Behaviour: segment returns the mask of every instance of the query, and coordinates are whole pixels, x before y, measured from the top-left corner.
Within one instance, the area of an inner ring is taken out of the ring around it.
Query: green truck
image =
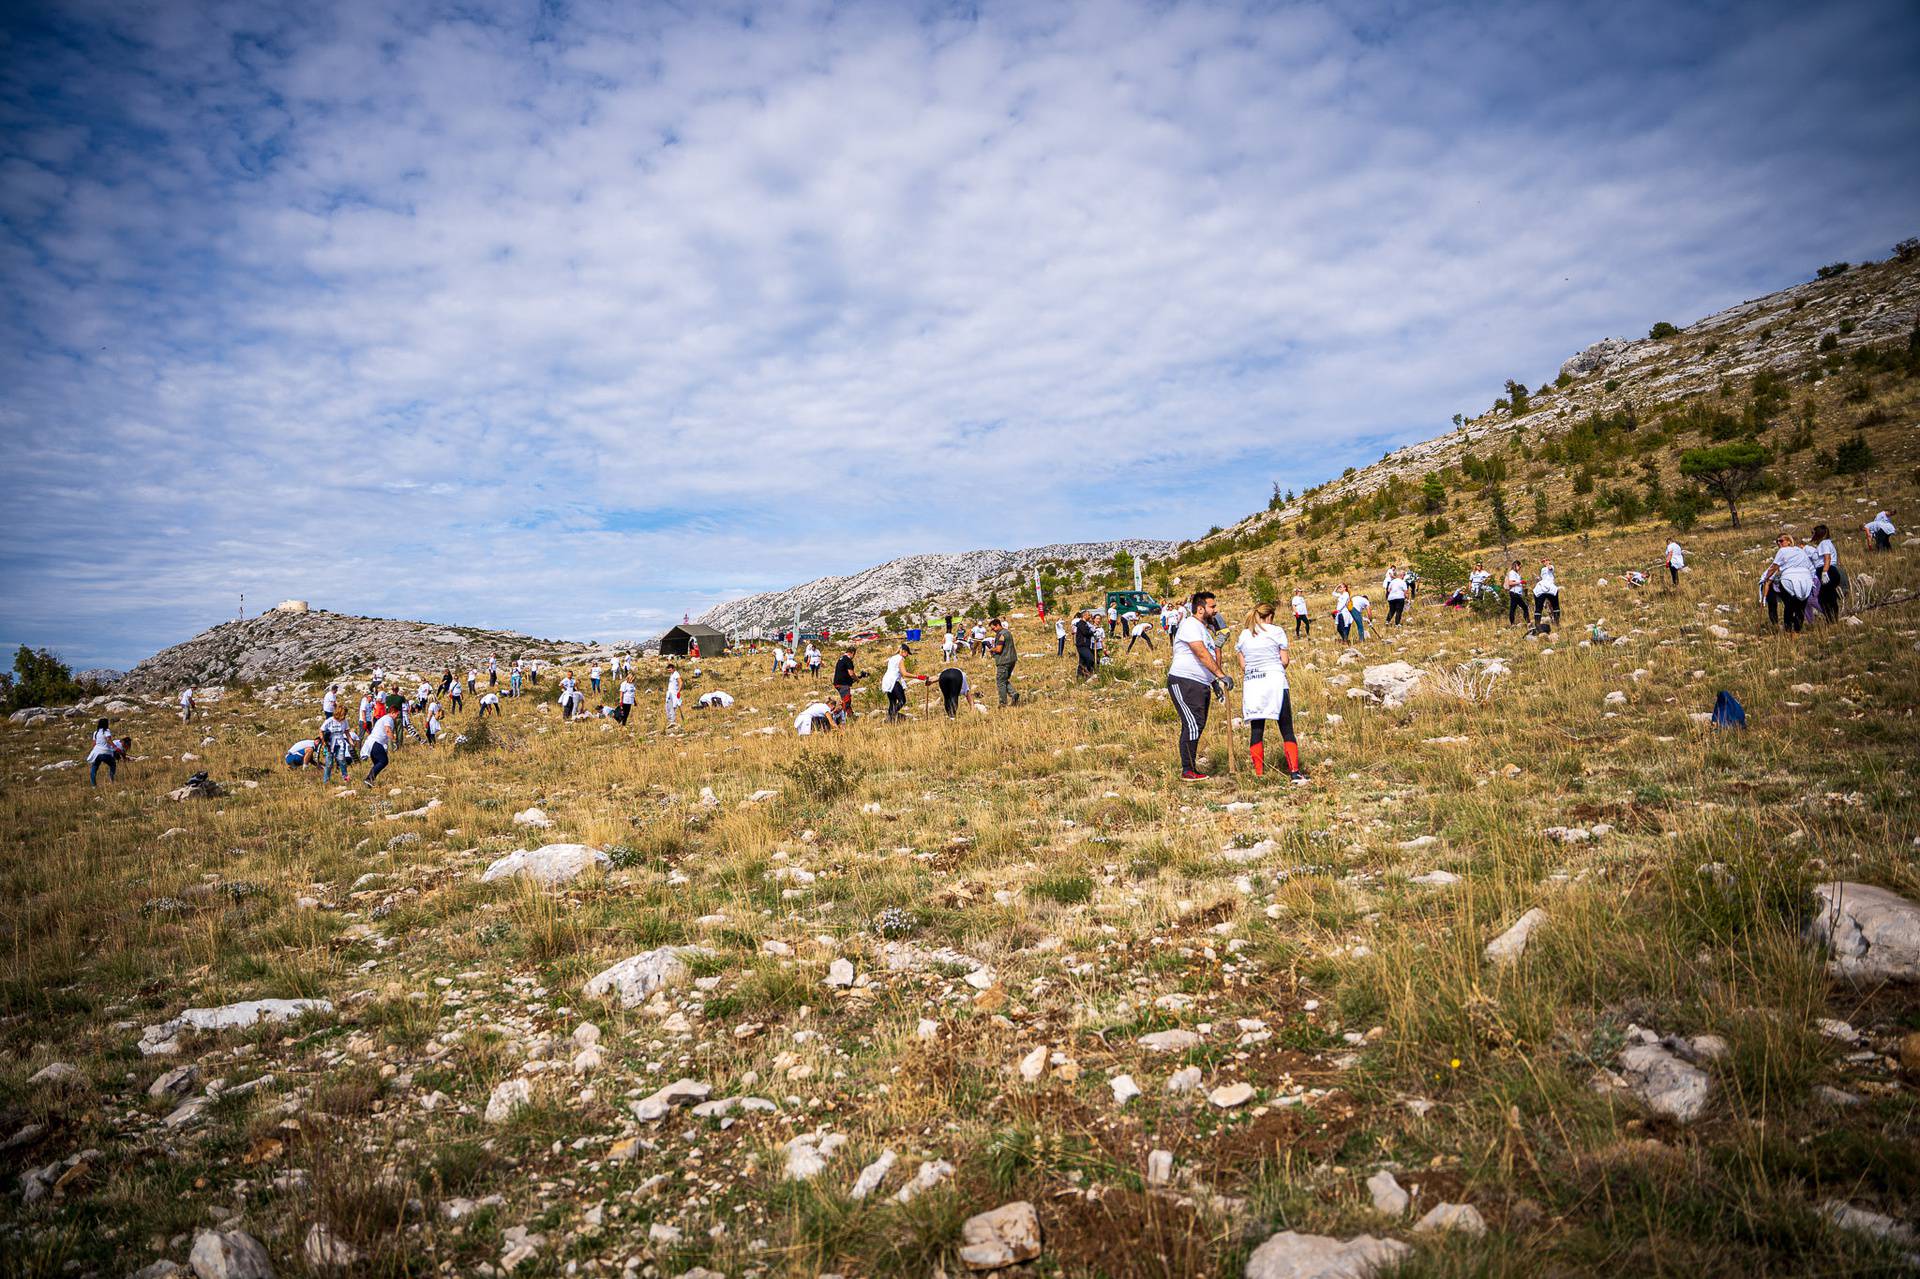
[[[1106,593],[1104,608],[1117,608],[1119,614],[1123,616],[1130,612],[1144,617],[1158,612],[1161,606],[1150,594],[1144,591],[1126,590],[1114,590]]]

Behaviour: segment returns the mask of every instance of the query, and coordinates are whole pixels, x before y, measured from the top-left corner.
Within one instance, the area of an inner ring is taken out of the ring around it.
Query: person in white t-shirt
[[[1665,549],[1664,562],[1670,576],[1670,585],[1677,585],[1680,573],[1685,567],[1684,553],[1677,540],[1670,540]]]
[[[953,661],[958,650],[959,641],[953,632],[946,632],[942,644],[942,658],[948,662]]]
[[[1068,632],[1065,619],[1061,617],[1055,617],[1056,657],[1063,657],[1067,641]]]
[[[338,768],[343,782],[350,782],[349,768],[353,758],[353,738],[349,725],[335,714],[330,714],[324,719],[320,729],[319,738],[322,748],[323,782],[330,782],[334,769]]]
[[[1284,630],[1274,623],[1275,606],[1269,602],[1255,605],[1234,644],[1242,669],[1242,717],[1250,726],[1250,756],[1256,776],[1264,775],[1264,731],[1267,720],[1275,720],[1281,733],[1283,753],[1289,777],[1296,781],[1305,781],[1307,776],[1300,767],[1286,670],[1289,660],[1289,643]]]
[[[734,699],[731,694],[720,690],[713,690],[703,694],[696,699],[696,707],[703,709],[728,708],[734,704]]]
[[[637,690],[631,679],[623,678],[618,691],[618,704],[613,715],[620,724],[625,725],[628,721],[635,703]]]
[[[1531,623],[1532,618],[1524,578],[1521,571],[1521,562],[1514,559],[1503,579],[1509,602],[1509,627],[1514,623],[1514,616],[1517,610],[1522,622]]]
[[[371,768],[363,783],[364,787],[371,788],[376,778],[388,765],[396,729],[397,715],[388,714],[381,716],[375,721],[360,750],[360,757],[371,762]]]
[[[1791,535],[1781,534],[1777,540],[1776,553],[1760,581],[1763,591],[1770,583],[1777,584],[1782,595],[1781,602],[1784,611],[1783,628],[1791,633],[1803,630],[1807,600],[1816,590],[1812,567],[1804,550],[1795,544]]]
[[[936,682],[943,699],[943,708],[950,719],[956,718],[958,706],[963,698],[976,705],[980,701],[973,691],[965,672],[956,666],[950,666],[940,672]]]
[[[1117,634],[1119,623],[1119,612],[1117,604],[1109,603],[1107,610],[1107,631],[1109,635]]]
[[[811,735],[815,732],[830,732],[835,726],[834,713],[827,703],[815,701],[804,708],[794,720],[794,728],[798,735]]]
[[[323,715],[333,716],[337,712],[339,685],[329,685],[324,694],[322,707]]]
[[[441,713],[441,705],[435,701],[430,703],[426,711],[425,728],[425,743],[430,746],[438,739],[442,732]]]
[[[1370,616],[1370,598],[1363,594],[1356,594],[1351,597],[1348,613],[1354,628],[1356,642],[1363,642],[1366,637],[1366,625]]]
[[[1543,560],[1533,589],[1535,621],[1544,620],[1546,612],[1550,607],[1555,625],[1561,622],[1561,606],[1556,574],[1552,562]]]
[[[490,710],[497,717],[502,716],[502,706],[500,696],[496,691],[490,691],[481,697],[479,705],[479,718],[484,718]]]
[[[668,677],[665,695],[665,707],[667,728],[678,728],[680,707],[682,703],[681,690],[681,678],[676,665],[669,663],[668,668]]]
[[[1340,640],[1344,644],[1350,644],[1351,622],[1350,610],[1351,606],[1351,593],[1343,582],[1333,591],[1333,617]]]
[[[1129,633],[1129,641],[1125,651],[1129,653],[1136,643],[1144,642],[1151,651],[1155,648],[1151,636],[1151,625],[1143,621],[1135,621],[1131,626]]]
[[[117,760],[115,744],[111,735],[109,719],[101,718],[97,722],[86,761],[89,769],[89,786],[97,786],[97,770],[103,762],[108,766],[110,781],[117,780]]]
[[[1847,575],[1840,566],[1837,548],[1832,540],[1828,526],[1823,523],[1815,526],[1812,535],[1819,608],[1828,621],[1837,621],[1841,597],[1847,592]]]
[[[1468,594],[1469,598],[1477,597],[1484,592],[1490,589],[1487,585],[1491,577],[1491,573],[1482,566],[1477,566],[1470,574],[1468,586]]]
[[[289,769],[297,771],[311,765],[318,765],[321,755],[320,742],[314,738],[307,738],[293,744],[285,754],[284,761]]]
[[[925,684],[929,676],[912,673],[910,664],[911,648],[903,642],[897,652],[889,657],[880,682],[880,690],[887,695],[887,721],[897,720],[907,701],[906,684],[909,680],[917,680]]]
[[[597,662],[590,666],[589,677],[591,690],[596,693],[600,691],[602,672],[602,667]]]
[[[449,713],[456,714],[460,713],[462,709],[465,690],[460,677],[456,674],[450,682],[446,695],[450,704]]]
[[[194,689],[190,686],[182,690],[180,697],[180,712],[183,723],[190,723],[195,706]]]
[[[1877,512],[1873,520],[1863,526],[1863,531],[1869,535],[1872,549],[1886,551],[1891,549],[1891,538],[1899,532],[1891,520],[1889,511],[1884,509]]]
[[[1294,635],[1310,637],[1311,631],[1311,618],[1306,595],[1297,589],[1292,597],[1291,604],[1294,620]]]
[[[1232,682],[1219,663],[1213,625],[1218,613],[1215,594],[1202,590],[1191,597],[1191,613],[1181,621],[1173,637],[1167,687],[1180,721],[1178,744],[1182,781],[1203,781],[1209,778],[1198,770],[1198,744],[1205,729],[1211,698],[1231,690]]]
[[[1405,577],[1399,569],[1393,569],[1389,574],[1385,582],[1384,589],[1389,609],[1388,620],[1390,625],[1398,626],[1404,624],[1404,616],[1408,595],[1408,587]]]

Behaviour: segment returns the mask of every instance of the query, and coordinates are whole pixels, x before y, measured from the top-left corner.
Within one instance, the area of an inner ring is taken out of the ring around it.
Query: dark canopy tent
[[[710,626],[694,623],[684,623],[675,626],[663,634],[660,641],[660,652],[663,657],[688,657],[691,644],[697,640],[703,658],[717,656],[725,651],[727,646],[727,634]]]

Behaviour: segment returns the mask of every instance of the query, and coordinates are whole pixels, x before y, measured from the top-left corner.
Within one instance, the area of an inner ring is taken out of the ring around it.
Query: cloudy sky
[[[1303,488],[1489,403],[1509,375],[1538,382],[1587,341],[1697,316],[1801,280],[1824,261],[1880,257],[1920,226],[1920,7],[1885,2],[1652,4],[774,3],[117,3],[8,4],[0,34],[0,643],[50,645],[78,665],[124,665],[236,613],[295,596],[329,608],[613,639],[651,633],[716,601],[913,552],[1137,535],[1187,537],[1262,505],[1272,482]]]

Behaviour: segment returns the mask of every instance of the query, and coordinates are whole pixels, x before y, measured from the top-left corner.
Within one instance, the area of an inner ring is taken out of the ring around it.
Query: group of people
[[[1300,763],[1287,672],[1290,656],[1287,632],[1275,622],[1275,604],[1259,603],[1252,607],[1233,645],[1240,666],[1241,718],[1249,727],[1249,758],[1256,777],[1265,774],[1266,725],[1272,721],[1279,732],[1286,771],[1291,781],[1305,782],[1308,776]],[[1222,664],[1221,626],[1215,593],[1201,590],[1191,596],[1185,614],[1174,632],[1166,687],[1180,720],[1178,740],[1181,779],[1192,783],[1209,780],[1199,769],[1198,749],[1213,699],[1224,701],[1237,685]]]
[[[912,682],[936,683],[941,690],[945,712],[952,719],[963,699],[974,705],[981,705],[966,672],[952,662],[959,648],[955,631],[949,628],[941,647],[946,666],[935,676],[915,672],[912,668],[912,646],[904,642],[889,656],[880,681],[880,689],[887,699],[887,720],[899,720],[907,701],[907,685]],[[993,658],[996,689],[999,706],[1017,705],[1021,695],[1011,686],[1019,651],[1011,630],[1001,618],[995,617],[973,627],[968,639],[968,649]],[[848,648],[835,672],[835,686],[845,708],[851,709],[853,650]]]

